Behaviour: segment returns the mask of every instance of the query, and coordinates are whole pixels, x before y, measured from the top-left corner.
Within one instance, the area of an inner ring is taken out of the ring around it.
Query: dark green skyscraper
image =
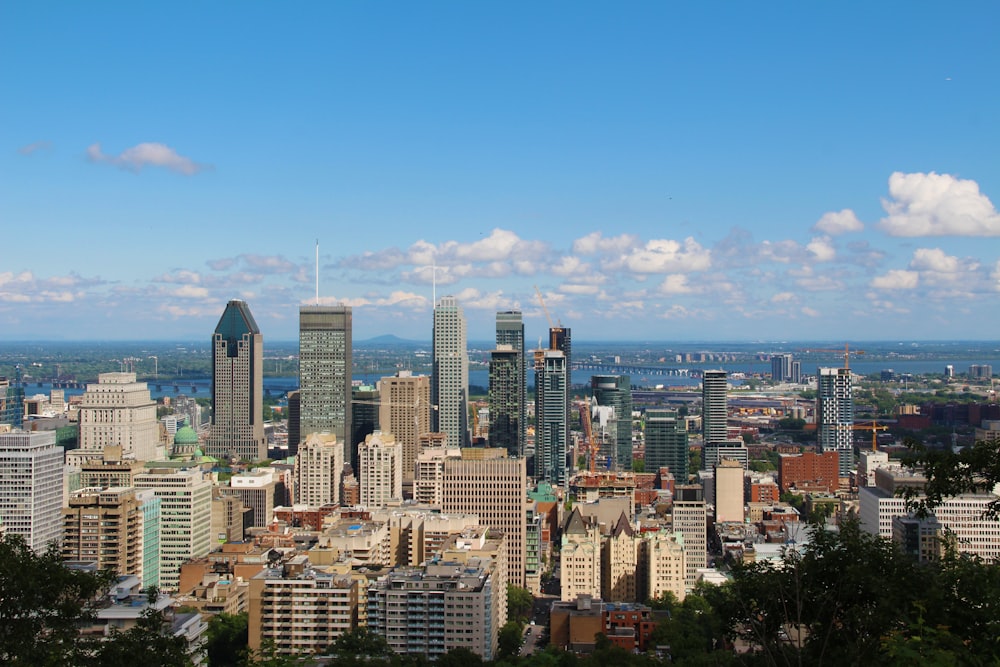
[[[632,470],[632,399],[630,381],[630,377],[626,375],[597,375],[591,377],[591,384],[593,395],[599,405],[613,407],[615,415],[615,431],[613,435],[616,444],[615,451],[615,457],[617,465],[620,470]]]
[[[656,472],[660,467],[667,466],[673,474],[677,484],[686,484],[688,477],[688,434],[685,421],[673,410],[648,410],[645,414],[645,472]]]

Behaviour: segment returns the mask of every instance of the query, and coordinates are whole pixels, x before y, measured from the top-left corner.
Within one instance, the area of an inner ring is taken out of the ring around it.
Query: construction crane
[[[543,311],[547,319],[550,329],[556,328],[558,326],[552,322],[553,320],[546,306],[541,292],[537,285],[535,285],[534,288]],[[561,322],[557,325],[561,328]]]
[[[588,469],[591,474],[596,473],[596,460],[599,453],[599,443],[594,439],[593,432],[591,414],[591,405],[589,399],[584,399],[577,402],[588,451]]]
[[[844,369],[849,371],[849,359],[851,354],[858,355],[862,355],[866,353],[864,350],[851,350],[849,347],[849,343],[845,343],[843,351],[838,348],[834,349],[816,348],[807,348],[799,350],[805,353],[832,353],[843,354],[844,358]]]
[[[857,424],[852,424],[852,430],[857,430],[864,431],[871,430],[872,434],[872,451],[877,451],[877,431],[887,431],[889,426],[882,424],[878,424],[876,420],[872,419],[871,423]]]

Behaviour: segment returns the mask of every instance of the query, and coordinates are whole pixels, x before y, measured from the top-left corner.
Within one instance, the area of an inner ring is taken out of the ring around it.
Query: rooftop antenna
[[[432,272],[432,309],[436,307],[437,302],[436,301],[436,264],[431,264]]]
[[[315,271],[315,305],[319,307],[319,243],[317,238],[315,249],[315,262],[316,266]]]

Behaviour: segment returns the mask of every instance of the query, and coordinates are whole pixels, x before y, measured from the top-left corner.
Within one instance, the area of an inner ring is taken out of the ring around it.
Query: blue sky
[[[0,10],[0,249],[0,339],[198,338],[209,335],[228,298],[246,298],[267,338],[295,339],[298,305],[314,301],[314,245],[320,241],[320,299],[354,306],[355,339],[387,333],[430,339],[433,272],[439,295],[456,294],[466,311],[471,338],[490,338],[496,310],[521,308],[532,340],[548,326],[534,293],[537,284],[551,313],[579,339],[724,340],[992,339],[1000,326],[1000,101],[997,3],[617,3],[561,2],[74,3],[5,3]]]

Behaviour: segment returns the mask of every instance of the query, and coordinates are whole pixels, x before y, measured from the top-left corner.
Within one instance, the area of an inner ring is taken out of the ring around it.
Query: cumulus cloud
[[[792,292],[786,292],[775,293],[770,300],[773,303],[781,303],[792,302],[797,299],[796,295]]]
[[[609,263],[609,267],[621,267],[636,273],[665,273],[703,271],[711,267],[711,253],[695,241],[693,237],[688,237],[682,243],[675,240],[665,239],[656,239],[648,241],[644,246],[626,253],[617,260]]]
[[[884,198],[882,204],[887,214],[877,226],[891,236],[909,237],[953,235],[958,236],[1000,236],[1000,217],[990,199],[980,192],[979,185],[975,181],[933,172],[907,174],[895,172],[889,178],[889,198]]]
[[[184,269],[179,269],[171,273],[163,274],[153,279],[154,282],[189,284],[198,284],[202,282],[201,275],[197,272]]]
[[[594,295],[599,292],[599,288],[597,285],[589,284],[575,284],[569,283],[561,285],[558,289],[562,292],[569,294],[584,295]]]
[[[17,151],[20,155],[28,156],[41,151],[45,151],[51,149],[52,145],[49,141],[38,141],[18,148]]]
[[[853,210],[849,209],[844,209],[838,212],[827,212],[813,225],[812,230],[833,236],[839,235],[844,233],[860,231],[864,229],[864,225],[856,216]]]
[[[207,298],[209,294],[208,290],[205,288],[192,285],[183,285],[171,291],[171,294],[176,297],[183,298],[193,298],[198,299]]]
[[[881,276],[877,276],[872,279],[870,284],[872,288],[888,290],[911,290],[917,288],[919,281],[919,273],[915,271],[903,270],[891,270]]]
[[[616,237],[604,238],[601,232],[594,232],[574,241],[572,251],[577,254],[590,255],[601,253],[612,254],[623,254],[638,245],[638,239],[634,235],[623,234]]]
[[[958,258],[953,256],[948,255],[942,250],[938,248],[921,248],[914,251],[913,257],[909,266],[911,269],[918,270],[953,273],[958,271],[960,267]]]
[[[126,170],[138,173],[147,166],[158,167],[186,175],[193,175],[208,168],[208,165],[198,163],[177,153],[175,150],[164,144],[153,142],[146,142],[126,149],[117,155],[104,154],[99,143],[94,143],[87,148],[87,157],[91,162],[112,164]]]
[[[672,274],[665,277],[659,287],[659,292],[665,294],[687,294],[694,291],[689,283],[686,275],[682,274]]]
[[[806,247],[807,251],[811,253],[815,261],[824,262],[832,261],[836,256],[836,251],[829,237],[815,237]]]

